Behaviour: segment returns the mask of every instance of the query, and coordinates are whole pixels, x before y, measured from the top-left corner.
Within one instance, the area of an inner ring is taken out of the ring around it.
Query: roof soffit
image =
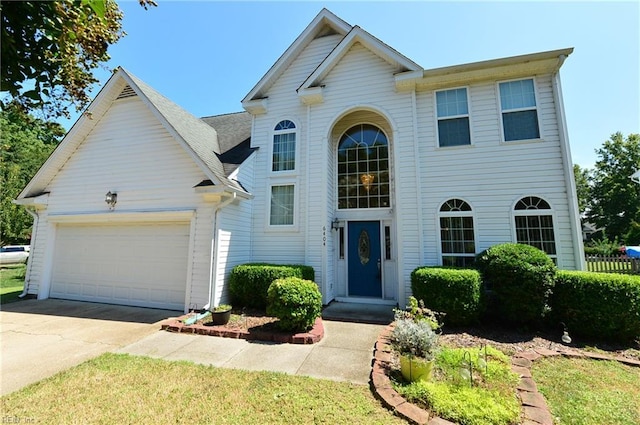
[[[400,90],[409,90],[413,89],[428,90],[451,87],[490,80],[502,80],[557,72],[567,57],[573,52],[573,48],[562,49],[478,62],[426,70],[422,72],[407,72],[396,75],[396,88]]]
[[[245,97],[242,101],[243,105],[248,104],[252,101],[263,99],[267,91],[273,84],[284,72],[298,56],[314,39],[334,34],[339,34],[344,36],[350,32],[353,27],[324,7],[312,21],[253,88]]]

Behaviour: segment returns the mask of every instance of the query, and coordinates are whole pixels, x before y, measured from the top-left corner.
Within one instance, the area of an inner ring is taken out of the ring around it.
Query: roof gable
[[[117,99],[137,95],[185,150],[204,173],[214,184],[228,187],[234,190],[242,190],[241,186],[236,182],[226,178],[223,165],[217,155],[220,151],[217,134],[214,128],[189,113],[122,68],[118,68],[110,78],[89,106],[72,127],[55,150],[19,195],[18,199],[41,195],[51,181],[93,129]]]
[[[354,44],[359,43],[376,55],[394,67],[396,73],[416,71],[421,71],[422,67],[398,52],[369,33],[356,25],[320,64],[307,78],[298,89],[298,92],[302,94],[306,90],[318,87],[322,81],[340,61],[347,53]]]
[[[334,34],[346,35],[353,27],[344,21],[325,8],[320,11],[320,12],[275,63],[261,79],[245,97],[242,102],[246,110],[246,105],[250,103],[264,98],[266,92],[291,64],[295,59],[314,39]]]

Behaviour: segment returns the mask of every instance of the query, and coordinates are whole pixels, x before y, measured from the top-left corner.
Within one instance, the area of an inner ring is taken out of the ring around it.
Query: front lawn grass
[[[614,361],[600,361],[585,359],[548,357],[534,361],[532,374],[540,392],[544,395],[557,425],[635,425],[640,424],[640,368],[627,366]]]
[[[430,410],[439,416],[462,425],[514,425],[520,420],[520,403],[516,395],[516,387],[520,378],[511,371],[509,357],[492,347],[487,347],[486,353],[481,349],[442,348],[436,357],[433,381],[420,381],[408,384],[398,381],[393,387],[408,400]],[[469,374],[467,359],[472,362],[472,370]]]
[[[398,424],[405,423],[383,407],[371,394],[367,386],[268,372],[254,372],[218,368],[185,362],[172,362],[144,357],[108,353],[2,398],[2,413],[6,417],[32,418],[36,423],[77,424],[85,423],[98,424],[133,423],[176,424],[180,423],[237,424]]]
[[[0,304],[16,301],[20,298],[18,296],[23,290],[26,267],[23,263],[19,265],[11,266],[7,266],[0,268]]]

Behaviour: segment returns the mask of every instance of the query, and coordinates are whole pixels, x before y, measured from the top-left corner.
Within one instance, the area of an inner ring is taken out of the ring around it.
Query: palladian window
[[[367,124],[359,124],[346,131],[340,139],[338,146],[337,160],[338,164],[338,209],[375,208],[390,208],[389,180],[389,162],[388,141],[386,135],[378,127]]]
[[[554,230],[552,210],[548,202],[538,197],[532,196],[528,196],[519,200],[516,204],[514,210],[516,237],[516,242],[530,245],[540,249],[546,253],[552,258],[556,258],[556,250]]]

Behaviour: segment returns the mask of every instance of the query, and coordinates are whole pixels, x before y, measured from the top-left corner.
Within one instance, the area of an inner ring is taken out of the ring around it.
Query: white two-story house
[[[420,265],[469,266],[478,252],[501,242],[522,242],[541,248],[563,269],[583,269],[581,230],[558,70],[573,49],[558,50],[427,70],[357,26],[352,26],[324,8],[241,101],[245,112],[198,119],[120,67],[16,201],[28,207],[35,220],[24,294],[184,310],[226,302],[228,274],[234,265],[250,262],[311,265],[326,304],[332,300],[403,305],[411,294],[409,273]]]

